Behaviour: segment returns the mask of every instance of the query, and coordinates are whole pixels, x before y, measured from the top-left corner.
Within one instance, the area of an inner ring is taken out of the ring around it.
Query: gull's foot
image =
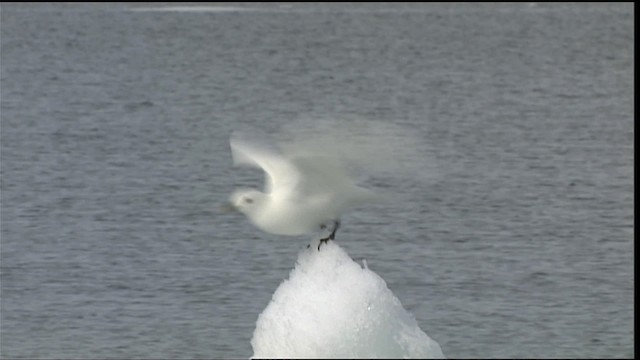
[[[328,237],[321,239],[320,238],[320,242],[318,246],[318,251],[319,251],[322,244],[325,243],[325,244],[330,240],[334,240],[336,232],[340,226],[340,222],[339,220],[334,222],[334,226],[332,231],[330,235]],[[323,228],[326,226],[322,225]]]
[[[330,240],[332,239],[328,238],[323,238],[325,239],[321,239],[318,246],[318,251],[319,251],[322,244],[325,243],[325,244]]]

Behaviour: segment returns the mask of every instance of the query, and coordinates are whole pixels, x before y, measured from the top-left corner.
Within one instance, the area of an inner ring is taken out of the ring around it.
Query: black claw
[[[318,251],[319,251],[322,244],[324,243],[326,244],[328,242],[329,238],[323,238],[325,239],[321,239],[319,244],[318,247]]]

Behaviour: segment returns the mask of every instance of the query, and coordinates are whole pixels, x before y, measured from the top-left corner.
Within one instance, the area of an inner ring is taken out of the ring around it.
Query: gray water
[[[261,232],[240,214],[219,214],[218,207],[239,184],[261,187],[261,172],[232,168],[228,137],[237,128],[271,135],[293,120],[354,119],[393,123],[409,130],[435,151],[415,154],[414,164],[437,163],[438,172],[415,166],[418,175],[378,182],[402,201],[365,208],[346,216],[336,241],[357,261],[365,258],[448,357],[633,357],[634,229],[633,4],[424,4],[262,5],[258,3],[227,11],[130,11],[141,4],[3,4],[0,10],[1,67],[1,355],[5,358],[245,358],[252,355],[250,341],[257,318],[312,236],[282,237]]]

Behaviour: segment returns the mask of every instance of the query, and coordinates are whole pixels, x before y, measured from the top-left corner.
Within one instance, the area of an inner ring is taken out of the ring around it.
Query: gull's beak
[[[236,211],[237,209],[232,203],[228,202],[223,204],[219,207],[220,211],[224,213],[228,213]]]

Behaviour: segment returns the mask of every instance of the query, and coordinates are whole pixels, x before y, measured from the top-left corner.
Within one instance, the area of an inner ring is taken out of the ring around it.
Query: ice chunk
[[[362,267],[351,259],[347,253],[334,242],[330,242],[318,249],[313,245],[300,253],[295,267],[291,272],[288,280],[283,281],[272,297],[271,301],[258,318],[251,344],[256,358],[445,358],[439,345],[420,329],[414,317],[404,309],[395,295],[388,289],[384,280],[366,266]]]

